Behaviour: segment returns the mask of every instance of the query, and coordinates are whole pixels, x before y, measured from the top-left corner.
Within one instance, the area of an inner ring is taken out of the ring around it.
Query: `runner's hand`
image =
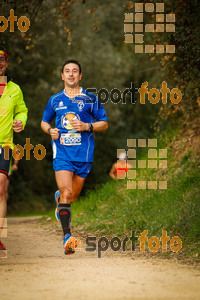
[[[23,129],[23,125],[21,120],[14,120],[12,127],[14,131],[18,133],[22,131]]]
[[[83,122],[76,119],[75,120],[71,120],[70,122],[72,126],[73,126],[76,131],[83,131],[87,130],[87,124]]]
[[[51,128],[50,131],[51,138],[54,140],[57,140],[59,137],[59,133],[60,129],[55,128]]]

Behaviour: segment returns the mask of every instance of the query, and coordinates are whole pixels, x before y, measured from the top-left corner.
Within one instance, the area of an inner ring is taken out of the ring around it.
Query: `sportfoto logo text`
[[[30,138],[26,138],[26,143],[23,148],[20,144],[15,145],[12,151],[12,155],[14,159],[19,160],[21,160],[24,156],[25,153],[26,155],[26,160],[30,160],[30,154],[32,149],[33,151],[34,157],[38,160],[43,160],[46,155],[46,149],[43,145],[39,144],[36,145],[34,149],[34,147],[30,142]],[[10,148],[9,143],[11,143],[11,140],[10,140],[8,141],[7,142],[7,147],[5,144],[3,147],[5,151],[4,154],[4,158],[5,160],[9,160],[9,152]]]
[[[30,26],[30,20],[25,16],[21,16],[18,20],[18,17],[14,15],[14,11],[12,8],[10,11],[10,15],[7,20],[5,17],[6,16],[0,16],[0,32],[5,32],[8,28],[9,25],[9,30],[10,32],[14,32],[15,28],[15,22],[17,22],[17,26],[18,28],[21,32],[27,32]]]
[[[129,237],[126,236],[123,240],[116,236],[110,239],[110,240],[105,236],[100,237],[99,239],[95,236],[88,236],[86,239],[86,245],[85,252],[93,252],[97,251],[98,258],[102,258],[101,257],[102,252],[106,252],[110,248],[112,251],[117,252],[120,250],[125,253],[126,249],[126,243],[131,240],[131,248],[132,252],[135,251],[135,241],[139,240],[140,244],[140,252],[144,252],[148,250],[154,253],[161,249],[162,252],[167,252],[168,245],[172,252],[176,253],[181,250],[182,246],[182,241],[178,236],[174,236],[170,239],[168,235],[166,230],[162,230],[162,235],[159,239],[156,235],[148,238],[147,233],[148,235],[148,230],[144,230],[140,236],[135,236],[135,232],[133,229],[131,232],[131,236]],[[78,237],[78,245],[81,246],[76,249],[76,251],[84,251],[83,246],[83,241]]]
[[[170,90],[167,85],[167,82],[163,81],[160,89],[154,88],[148,89],[148,83],[147,81],[143,83],[142,84],[140,88],[136,88],[134,82],[131,82],[131,87],[126,89],[122,92],[117,88],[112,89],[110,92],[106,89],[102,87],[98,92],[96,88],[87,88],[86,91],[95,94],[102,104],[106,104],[110,99],[112,103],[116,104],[122,101],[122,104],[126,104],[126,100],[127,94],[131,94],[131,103],[134,104],[136,103],[135,94],[139,93],[139,98],[140,104],[146,104],[146,100],[148,99],[148,101],[152,104],[157,104],[160,100],[163,104],[167,104],[168,100],[169,100],[174,104],[178,104],[182,99],[182,95],[181,91],[177,88],[172,88],[174,89]],[[73,98],[77,96],[77,93],[75,93],[70,95],[70,99],[75,99]],[[88,103],[91,103],[89,98]],[[86,102],[87,104],[87,99]]]

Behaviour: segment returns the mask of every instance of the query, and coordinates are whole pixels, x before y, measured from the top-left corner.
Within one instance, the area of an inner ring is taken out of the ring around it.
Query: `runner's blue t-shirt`
[[[94,137],[92,133],[87,131],[77,132],[73,127],[70,122],[73,119],[77,119],[85,123],[92,123],[95,121],[107,121],[107,116],[103,106],[98,99],[94,94],[88,92],[81,88],[79,95],[73,98],[71,98],[63,91],[51,97],[48,102],[44,112],[42,120],[45,122],[50,123],[55,119],[55,124],[56,128],[60,129],[59,134],[59,140],[52,140],[53,156],[54,160],[56,158],[63,160],[69,161],[84,162],[93,162],[94,142]]]

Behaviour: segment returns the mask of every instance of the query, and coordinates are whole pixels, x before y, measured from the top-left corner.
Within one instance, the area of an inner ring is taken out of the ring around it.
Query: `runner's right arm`
[[[52,139],[57,140],[59,137],[59,132],[60,130],[56,128],[52,128],[50,124],[52,122],[56,115],[54,109],[53,111],[52,102],[52,97],[51,97],[48,102],[45,109],[43,116],[43,118],[45,121],[42,120],[41,123],[41,127],[44,132],[50,135]]]
[[[50,124],[46,122],[42,121],[41,123],[41,127],[44,132],[50,135],[52,139],[57,140],[59,137],[59,132],[60,130],[56,128],[52,128]]]

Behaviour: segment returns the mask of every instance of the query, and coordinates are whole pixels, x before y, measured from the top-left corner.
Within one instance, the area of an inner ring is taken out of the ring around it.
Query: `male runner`
[[[1,229],[3,225],[7,210],[7,204],[6,197],[5,188],[7,181],[8,173],[10,164],[10,160],[12,155],[12,150],[14,146],[13,141],[13,131],[18,133],[22,131],[26,123],[27,117],[27,109],[23,99],[23,95],[21,90],[19,86],[13,82],[11,80],[6,74],[6,70],[8,66],[8,56],[4,48],[0,45],[0,238],[1,236]],[[0,242],[0,250],[6,250],[4,245]],[[9,151],[9,159],[7,159],[6,155]]]
[[[63,243],[65,254],[71,254],[75,252],[74,249],[77,245],[77,241],[71,234],[70,228],[71,218],[71,210],[70,203],[76,201],[82,189],[86,177],[89,173],[92,167],[94,147],[94,139],[92,131],[102,131],[106,130],[108,126],[106,113],[103,107],[94,94],[89,93],[80,87],[79,83],[82,77],[81,67],[78,61],[74,60],[69,60],[64,63],[61,76],[64,83],[64,90],[50,98],[44,112],[43,118],[41,124],[43,131],[51,135],[53,152],[53,167],[55,171],[55,176],[57,184],[59,190],[55,194],[56,199],[59,199],[59,204],[57,200],[58,217],[61,222],[64,234]],[[55,117],[55,128],[52,128],[50,124]]]

